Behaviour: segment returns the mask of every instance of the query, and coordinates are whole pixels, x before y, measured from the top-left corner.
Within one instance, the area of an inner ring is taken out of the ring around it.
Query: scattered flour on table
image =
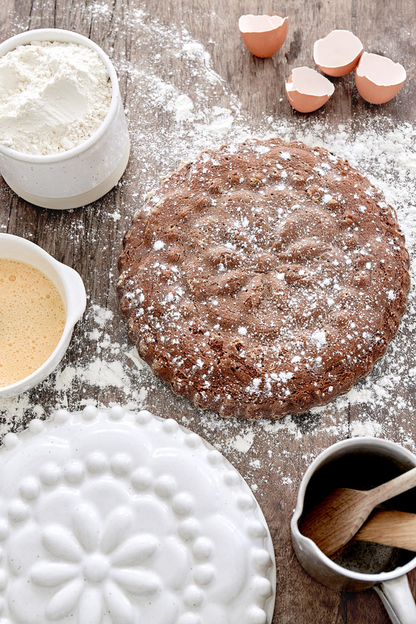
[[[254,440],[254,431],[249,431],[245,436],[237,435],[234,441],[234,447],[236,451],[240,452],[245,453],[250,450],[253,444]]]
[[[382,433],[382,427],[379,422],[369,420],[362,423],[358,422],[353,424],[351,427],[351,437],[360,437],[364,436],[371,437],[376,437]]]
[[[109,3],[98,1],[83,9],[96,26],[105,28],[111,15],[113,28],[127,31],[131,45],[131,54],[113,59],[122,84],[128,85],[127,113],[129,117],[133,164],[120,183],[122,196],[126,198],[127,219],[110,209],[101,216],[111,231],[115,228],[119,241],[130,224],[135,202],[141,203],[147,193],[157,187],[161,176],[176,168],[182,160],[195,157],[203,149],[241,141],[251,136],[266,138],[277,135],[285,140],[300,140],[310,146],[323,146],[338,156],[343,157],[369,177],[395,208],[412,258],[410,271],[413,284],[416,278],[416,127],[408,123],[395,123],[381,112],[371,120],[357,119],[335,126],[326,121],[325,112],[317,118],[285,119],[265,115],[262,119],[253,119],[230,90],[223,78],[216,74],[209,51],[184,28],[164,24],[142,10],[125,8],[123,15],[114,16]],[[1,432],[9,430],[13,422],[17,429],[26,417],[47,415],[56,407],[75,409],[88,404],[109,406],[118,402],[134,409],[149,406],[155,393],[163,393],[165,405],[171,400],[177,418],[184,426],[197,427],[203,436],[237,464],[253,490],[260,496],[267,484],[267,470],[273,470],[283,485],[295,489],[299,480],[299,463],[295,463],[287,449],[288,440],[298,440],[300,457],[305,469],[315,457],[314,435],[330,444],[345,437],[376,436],[394,439],[416,452],[416,445],[407,432],[406,422],[414,418],[416,387],[416,364],[414,344],[410,343],[403,330],[407,327],[407,337],[416,331],[416,298],[412,287],[408,300],[408,307],[397,336],[371,374],[348,393],[326,406],[313,409],[305,415],[288,417],[278,421],[243,422],[232,419],[223,420],[213,413],[196,411],[185,400],[174,397],[151,373],[127,338],[125,325],[118,315],[116,297],[110,300],[111,311],[92,302],[83,321],[83,348],[78,361],[76,342],[71,360],[65,359],[56,372],[39,389],[14,399],[0,400]],[[68,235],[78,244],[84,243],[85,235],[82,223],[74,220]],[[134,50],[140,53],[140,64],[134,61]],[[102,241],[101,253],[107,252],[107,243]],[[111,278],[115,284],[117,272],[114,268]],[[158,121],[158,133],[154,132],[154,119]],[[256,476],[261,466],[263,477]]]

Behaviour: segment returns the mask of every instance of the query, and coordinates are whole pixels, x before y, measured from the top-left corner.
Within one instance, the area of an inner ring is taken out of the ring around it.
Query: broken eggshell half
[[[244,43],[250,52],[254,55],[261,58],[267,58],[271,56],[281,48],[286,38],[288,30],[288,17],[282,18],[280,16],[256,15],[247,14],[249,15],[242,15],[239,20],[239,25],[240,33]]]
[[[299,112],[304,113],[309,113],[316,110],[325,104],[332,95],[334,91],[334,87],[332,83],[320,73],[308,67],[300,67],[292,70],[291,74],[285,86],[288,99],[292,107]]]
[[[325,37],[316,41],[314,45],[313,53],[314,61],[323,73],[335,77],[345,76],[355,69],[363,52],[363,46],[360,40],[351,32],[347,30],[333,30]]]
[[[379,55],[365,52],[362,56],[355,72],[355,81],[357,89],[363,99],[372,104],[382,104],[391,100],[401,90],[406,78],[406,71],[402,65],[394,62],[389,58]]]

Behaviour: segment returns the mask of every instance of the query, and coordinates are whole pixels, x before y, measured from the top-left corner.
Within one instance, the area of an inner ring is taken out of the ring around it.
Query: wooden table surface
[[[213,141],[214,130],[206,129],[206,111],[232,126],[223,110],[231,111],[234,120],[247,118],[246,126],[253,134],[266,119],[280,121],[300,134],[318,120],[335,131],[340,123],[350,139],[378,118],[380,133],[409,122],[409,134],[415,122],[415,60],[416,22],[412,0],[322,0],[307,2],[288,0],[277,4],[269,0],[144,0],[3,0],[0,6],[1,41],[23,30],[44,27],[64,28],[80,32],[102,46],[115,63],[132,133],[132,155],[122,183],[96,204],[77,210],[62,212],[37,208],[16,197],[1,180],[0,185],[0,231],[20,235],[37,243],[56,258],[74,267],[83,276],[89,300],[85,318],[78,324],[69,350],[57,373],[26,396],[0,402],[2,432],[22,429],[33,416],[47,416],[60,404],[74,410],[91,401],[103,407],[118,402],[147,407],[159,415],[173,417],[215,444],[232,462],[251,485],[266,516],[274,542],[277,565],[276,623],[328,623],[381,624],[390,621],[373,590],[358,594],[330,591],[307,576],[300,567],[291,548],[289,527],[300,479],[311,460],[328,445],[351,435],[354,425],[371,421],[378,435],[399,441],[412,450],[416,424],[412,417],[416,407],[415,385],[405,376],[405,383],[387,393],[384,403],[361,403],[346,399],[337,401],[320,410],[276,424],[223,421],[215,414],[203,413],[170,392],[145,367],[141,370],[127,357],[133,346],[127,340],[124,320],[120,317],[115,289],[117,258],[121,250],[123,235],[145,193],[188,153],[204,147],[204,141]],[[357,95],[352,76],[336,81],[335,95],[325,108],[307,118],[291,111],[284,93],[284,79],[293,67],[312,64],[312,43],[334,28],[351,29],[365,44],[365,48],[402,62],[408,71],[408,81],[399,96],[381,108],[368,105]],[[280,53],[265,61],[252,57],[241,44],[237,23],[241,13],[274,13],[291,17],[288,37]],[[412,306],[396,339],[398,345],[377,366],[364,386],[369,389],[394,368],[404,346],[412,343]],[[122,360],[123,381],[88,377],[88,363],[113,361]],[[406,350],[406,363],[410,369],[416,365],[412,349]],[[180,117],[188,111],[193,115],[191,124]],[[416,589],[416,573],[410,573],[411,588]],[[397,402],[395,422],[388,420]]]

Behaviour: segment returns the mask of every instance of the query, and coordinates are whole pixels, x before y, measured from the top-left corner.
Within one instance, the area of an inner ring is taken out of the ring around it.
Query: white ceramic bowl
[[[85,45],[97,52],[107,69],[112,84],[112,97],[109,110],[102,124],[86,141],[67,151],[49,155],[34,155],[22,153],[0,144],[0,171],[8,185],[22,198],[38,206],[54,209],[67,209],[79,207],[95,201],[111,190],[120,179],[127,165],[130,151],[130,145],[128,131],[116,73],[111,61],[101,48],[89,39],[75,32],[58,29],[38,29],[21,33],[0,44],[0,57],[19,46],[28,44],[34,41],[59,41]]]
[[[0,388],[0,398],[12,397],[27,391],[45,379],[57,366],[67,350],[73,331],[74,325],[83,315],[86,305],[86,293],[82,279],[75,270],[59,262],[37,245],[20,237],[8,234],[0,233],[0,257],[11,259],[27,263],[41,271],[53,282],[64,302],[66,313],[66,321],[61,338],[55,349],[47,360],[34,372],[20,381]]]

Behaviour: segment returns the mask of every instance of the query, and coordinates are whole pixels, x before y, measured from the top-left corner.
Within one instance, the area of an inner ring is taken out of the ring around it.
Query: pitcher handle
[[[388,614],[393,624],[416,624],[416,607],[414,599],[409,586],[407,575],[403,576],[384,582],[373,588],[376,591],[385,607]]]

